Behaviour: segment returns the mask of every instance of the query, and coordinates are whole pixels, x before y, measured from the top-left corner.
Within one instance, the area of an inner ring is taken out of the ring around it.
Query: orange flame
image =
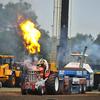
[[[29,50],[29,53],[33,53],[31,54],[38,52],[40,52],[40,44],[38,43],[39,37],[40,39],[41,33],[39,32],[40,31],[35,28],[35,24],[32,22],[28,20],[29,21],[23,21],[23,22],[19,24],[21,29],[23,33],[22,36],[23,34],[23,39],[26,40],[26,45],[25,42],[23,42],[27,50]]]

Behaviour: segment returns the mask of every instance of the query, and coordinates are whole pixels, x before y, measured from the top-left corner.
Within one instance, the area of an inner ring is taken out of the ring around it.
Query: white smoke
[[[66,28],[68,27],[63,26],[61,30],[60,39],[60,47],[58,53],[59,69],[64,69],[62,68],[66,65],[67,61],[68,48],[67,43],[68,45],[67,41],[68,37],[67,36],[68,33],[66,33],[68,29]]]
[[[38,62],[38,57],[36,56],[34,56],[34,61],[37,62]]]
[[[94,64],[98,63],[98,59],[100,62],[100,54],[99,56],[100,49],[100,45],[93,43],[94,42],[90,39],[92,38],[87,38],[86,40],[82,41],[79,43],[75,43],[75,44],[72,48],[72,52],[83,52],[85,46],[87,46],[86,54],[88,54],[88,60],[89,58],[91,62],[87,62],[91,64],[96,63]]]
[[[29,70],[37,69],[36,68],[36,62],[32,62],[32,58],[29,56],[25,56],[24,61],[24,66]],[[36,58],[35,57],[35,59],[36,59]]]

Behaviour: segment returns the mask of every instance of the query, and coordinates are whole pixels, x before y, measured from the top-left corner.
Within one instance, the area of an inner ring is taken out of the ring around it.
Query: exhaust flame
[[[27,50],[29,50],[29,53],[34,54],[32,53],[40,52],[40,44],[38,43],[39,37],[40,39],[41,33],[39,32],[40,31],[35,28],[35,24],[32,22],[28,20],[29,21],[23,21],[23,22],[19,24],[21,29],[23,33],[22,36],[23,34],[23,39],[27,42],[23,42],[23,43]]]

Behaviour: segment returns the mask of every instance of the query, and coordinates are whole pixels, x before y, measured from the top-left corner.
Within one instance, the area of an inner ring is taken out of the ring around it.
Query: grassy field
[[[10,91],[8,92],[15,91],[21,91],[21,88],[16,88],[18,87],[14,88],[10,88],[6,87],[7,88],[3,87],[1,89],[0,87],[0,91]]]

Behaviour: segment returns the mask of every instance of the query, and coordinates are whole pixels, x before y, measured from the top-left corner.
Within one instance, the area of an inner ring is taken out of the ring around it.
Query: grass
[[[14,88],[2,87],[1,86],[0,91],[21,91],[21,88],[16,88],[18,87],[15,88],[14,86]]]

